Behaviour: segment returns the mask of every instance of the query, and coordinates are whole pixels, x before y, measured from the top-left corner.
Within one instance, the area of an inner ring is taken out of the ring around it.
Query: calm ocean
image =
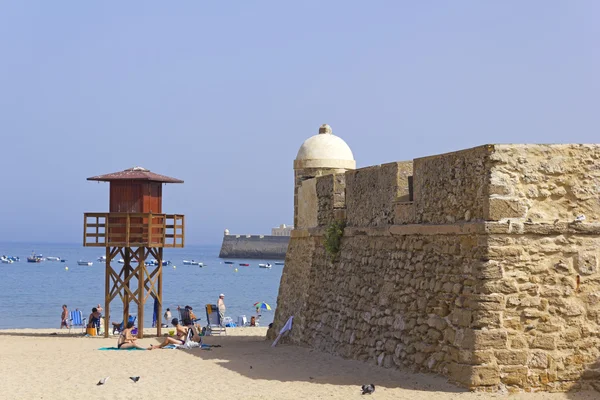
[[[0,328],[58,328],[60,324],[61,305],[66,303],[71,311],[77,308],[83,311],[86,318],[93,307],[100,302],[104,307],[104,264],[96,259],[106,253],[104,248],[85,248],[80,244],[0,243],[0,255],[20,257],[22,261],[11,264],[0,264]],[[263,311],[260,322],[263,327],[272,322],[283,266],[264,260],[233,260],[235,265],[228,265],[218,258],[219,246],[187,246],[182,249],[165,249],[164,258],[173,264],[163,268],[163,311],[168,307],[172,309],[173,317],[177,316],[176,305],[191,305],[196,315],[202,318],[202,325],[207,321],[203,305],[210,303],[215,304],[220,293],[225,294],[227,313],[236,323],[238,315],[246,315],[248,319],[256,313],[252,304],[263,301],[269,304],[274,311]],[[38,263],[29,263],[25,260],[33,251],[44,256],[59,257],[68,262],[45,261]],[[121,320],[122,305],[118,296],[111,304],[111,321]],[[152,322],[153,304],[151,299],[145,308],[145,327],[150,327]],[[205,267],[183,265],[182,261],[191,259],[203,262]],[[93,266],[77,266],[77,260],[94,261]],[[272,263],[272,269],[259,268],[258,263]],[[137,306],[133,302],[129,309],[133,315],[137,314]],[[237,265],[245,262],[251,265],[247,267]]]

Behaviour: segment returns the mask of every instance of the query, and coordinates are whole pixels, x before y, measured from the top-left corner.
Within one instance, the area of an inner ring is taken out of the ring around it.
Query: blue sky
[[[293,160],[300,145],[325,122],[351,146],[359,167],[441,153],[488,143],[539,143],[598,142],[600,80],[599,1],[453,1],[345,1],[116,2],[30,1],[0,2],[0,183],[0,241],[80,242],[83,212],[108,210],[108,184],[85,181],[90,176],[117,171],[136,165],[185,180],[184,185],[166,185],[163,211],[186,214],[187,244],[218,244],[226,226],[233,233],[268,233],[271,227],[293,219]]]

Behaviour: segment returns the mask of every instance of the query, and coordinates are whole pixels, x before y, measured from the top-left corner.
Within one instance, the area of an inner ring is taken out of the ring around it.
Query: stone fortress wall
[[[495,390],[504,385],[512,390],[569,390],[600,379],[600,273],[598,263],[600,244],[600,145],[488,145],[457,152],[358,169],[296,181],[295,222],[281,281],[274,324],[268,335],[277,333],[290,316],[294,316],[294,328],[285,340],[342,356],[377,364],[386,368],[403,367],[442,374],[461,385],[478,390]],[[334,262],[324,248],[324,233],[333,220],[346,222],[339,256]],[[585,221],[576,221],[577,215],[585,215]]]
[[[255,235],[224,235],[220,251],[219,258],[263,259],[284,260],[290,239],[290,236]]]

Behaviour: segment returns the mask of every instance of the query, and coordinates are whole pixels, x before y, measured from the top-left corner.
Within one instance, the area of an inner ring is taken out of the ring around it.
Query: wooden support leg
[[[158,291],[157,296],[158,300],[157,331],[157,336],[159,337],[161,336],[162,322],[162,273],[163,249],[161,248],[158,249],[159,258],[158,269],[159,267],[158,278]]]
[[[145,268],[143,268],[145,261],[145,251],[142,247],[139,250],[139,255],[138,259],[139,263],[137,267],[138,289],[138,338],[143,338],[144,330],[144,314],[145,292],[145,288],[144,284],[146,277],[144,273]]]
[[[129,277],[131,269],[131,248],[125,248],[125,256],[123,270],[124,268],[124,281],[128,283],[126,283],[127,288],[131,288],[130,287]],[[129,291],[124,288],[123,320],[125,327],[127,323],[129,315],[129,307],[131,299],[130,298]]]
[[[111,251],[110,247],[106,247],[106,254],[105,277],[105,297],[104,314],[105,312],[104,319],[104,337],[107,338],[109,337],[109,328],[110,324],[109,320],[110,312],[110,275],[109,271],[111,259]]]

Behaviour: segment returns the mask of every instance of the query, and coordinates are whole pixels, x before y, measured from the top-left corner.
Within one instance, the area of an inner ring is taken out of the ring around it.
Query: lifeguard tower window
[[[409,198],[409,202],[413,202],[414,200],[413,181],[413,176],[408,176],[408,180]]]

